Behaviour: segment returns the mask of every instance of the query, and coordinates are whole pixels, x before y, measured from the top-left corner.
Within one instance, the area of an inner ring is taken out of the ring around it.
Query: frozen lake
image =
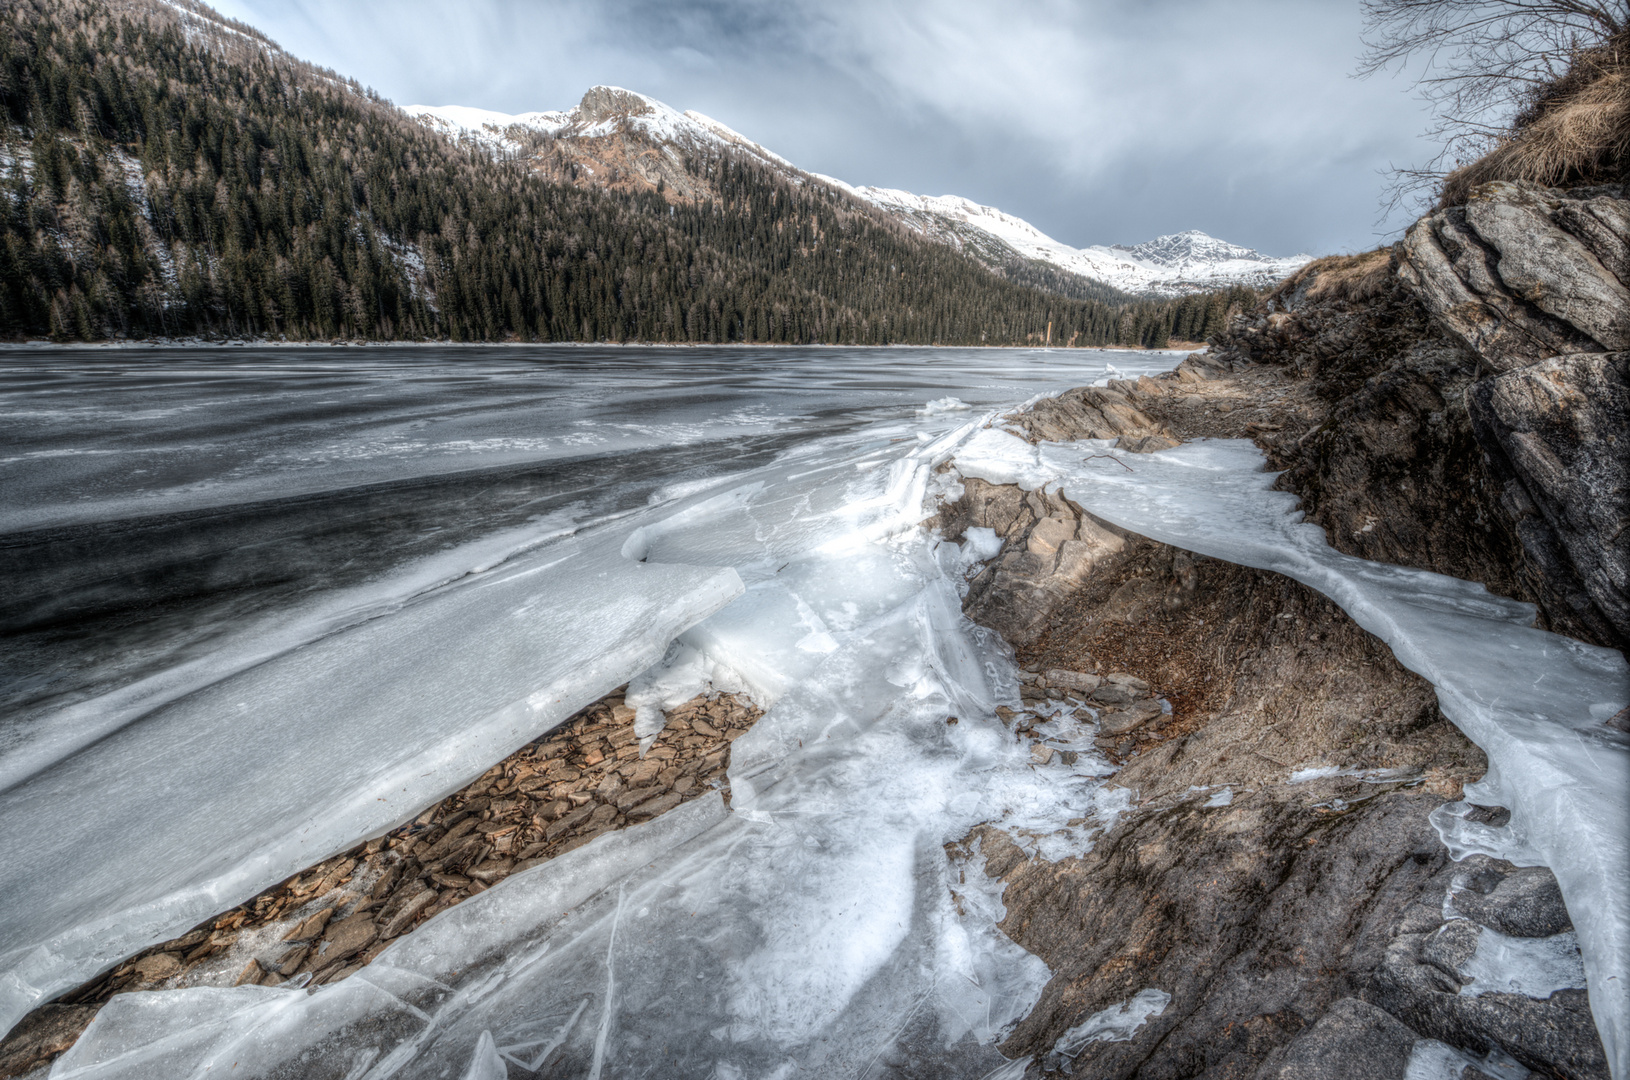
[[[1473,826],[1450,804],[1433,815],[1448,845],[1554,868],[1574,913],[1598,1023],[1618,1075],[1625,1069],[1630,741],[1602,724],[1630,699],[1623,656],[1531,629],[1532,609],[1462,581],[1340,556],[1279,492],[1250,443],[1215,440],[1133,457],[1099,443],[1031,446],[987,423],[1038,394],[1171,367],[1180,356],[1060,350],[538,348],[7,352],[0,361],[1,619],[0,760],[0,1023],[328,856],[404,821],[605,692],[632,679],[630,701],[740,688],[768,711],[731,749],[731,805],[711,794],[505,880],[396,941],[356,975],[308,994],[292,988],[193,989],[116,996],[54,1077],[502,1077],[512,1075],[717,1077],[1018,1075],[992,1046],[1030,1008],[1051,973],[999,933],[1000,895],[974,862],[953,868],[942,846],[988,821],[1046,860],[1082,852],[1126,803],[1096,753],[1042,769],[993,711],[1018,695],[1007,646],[961,616],[961,584],[990,550],[942,542],[919,525],[964,475],[1062,490],[1096,515],[1169,544],[1293,576],[1330,596],[1435,685],[1443,711],[1491,756],[1490,774],[1467,795],[1513,811],[1508,827]],[[1159,1016],[1170,995],[1148,986],[1104,1030]]]
[[[828,887],[891,891],[893,917],[927,902],[924,918],[940,919],[948,898],[942,856],[919,857],[982,817],[963,770],[984,775],[1017,746],[944,744],[944,711],[971,693],[971,710],[990,712],[1000,648],[959,617],[953,567],[915,525],[926,514],[935,468],[990,410],[1106,377],[1168,368],[1179,356],[1061,350],[542,348],[8,352],[0,364],[0,514],[6,593],[0,715],[0,823],[17,840],[0,870],[0,1005],[7,1025],[36,1002],[368,835],[413,815],[551,725],[661,659],[685,632],[766,702],[784,705],[740,743],[733,778],[740,807],[759,776],[772,774],[809,725],[904,741],[934,760],[911,795],[901,788],[877,806],[873,779],[838,816],[885,829],[887,857],[863,843],[835,860]],[[876,972],[908,964],[893,929],[826,968],[772,1009],[775,1030],[813,1034],[812,999],[839,1016]],[[756,961],[761,977],[798,966],[800,933],[848,933],[819,911],[782,913],[792,921],[757,933],[780,941],[780,959]],[[871,1020],[818,1037],[840,1059],[871,1053]],[[849,778],[867,764],[860,742],[820,766]],[[810,775],[779,785],[760,776],[767,800],[796,800]],[[1074,806],[1098,788],[1086,770],[1056,795]],[[749,921],[766,918],[768,895],[739,913]],[[916,896],[920,873],[934,875],[933,902]]]

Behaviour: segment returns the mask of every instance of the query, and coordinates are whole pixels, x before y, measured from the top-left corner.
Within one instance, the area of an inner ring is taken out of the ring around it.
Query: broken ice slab
[[[397,611],[293,650],[164,705],[0,793],[0,832],[7,836],[7,858],[0,862],[0,1030],[8,1029],[33,1006],[80,983],[141,948],[165,939],[352,844],[395,826],[660,658],[671,639],[742,592],[741,581],[730,568],[635,564],[622,558],[614,546],[571,539],[517,558],[407,604]]]
[[[1443,713],[1489,756],[1490,768],[1483,780],[1465,787],[1467,801],[1509,808],[1512,818],[1506,827],[1473,826],[1441,808],[1432,817],[1456,859],[1476,850],[1524,865],[1546,865],[1555,873],[1576,926],[1588,980],[1592,1010],[1615,1078],[1630,1077],[1630,741],[1603,722],[1630,702],[1630,669],[1622,654],[1533,629],[1533,606],[1491,594],[1481,585],[1436,574],[1347,556],[1328,546],[1322,529],[1303,522],[1294,494],[1274,491],[1260,451],[1244,440],[1204,440],[1149,455],[1126,454],[1099,442],[1032,445],[999,430],[983,430],[956,455],[961,474],[1032,489],[1055,484],[1072,500],[1117,526],[1196,553],[1285,574],[1331,597],[1361,626],[1386,642],[1402,664],[1433,682]]]

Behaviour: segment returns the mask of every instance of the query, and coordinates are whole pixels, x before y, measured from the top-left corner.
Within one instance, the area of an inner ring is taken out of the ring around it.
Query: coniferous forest
[[[838,191],[817,184],[797,185],[726,154],[688,162],[718,196],[698,203],[561,185],[534,174],[525,163],[429,132],[360,85],[291,57],[246,26],[151,0],[8,0],[0,25],[0,338],[67,341],[160,337],[388,340],[983,344],[1144,345],[1203,339],[1222,328],[1228,309],[1255,297],[1246,290],[1154,302],[1069,285],[1061,274],[1010,268],[1007,278],[876,215]]]

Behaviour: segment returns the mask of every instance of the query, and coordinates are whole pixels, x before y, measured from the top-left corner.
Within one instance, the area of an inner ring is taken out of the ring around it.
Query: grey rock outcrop
[[[1474,434],[1503,490],[1502,501],[1546,587],[1595,638],[1630,648],[1630,447],[1630,364],[1624,351],[1630,347],[1630,200],[1621,186],[1561,191],[1499,181],[1476,188],[1465,206],[1438,211],[1413,225],[1402,244],[1398,275],[1443,330],[1475,354],[1484,375],[1466,391]]]
[[[1070,390],[1054,398],[1043,398],[1028,410],[1011,418],[1011,424],[1024,430],[1031,441],[1064,441],[1084,439],[1115,439],[1118,445],[1134,452],[1145,453],[1177,446],[1178,441],[1167,427],[1141,410],[1126,391],[1134,391],[1135,384],[1116,380],[1122,387],[1085,387]]]
[[[1553,875],[1544,868],[1521,868],[1476,855],[1456,870],[1448,891],[1450,907],[1467,917],[1444,918],[1443,894],[1429,889],[1399,919],[1383,960],[1368,981],[1362,996],[1421,1034],[1478,1057],[1493,1052],[1508,1055],[1540,1074],[1578,1080],[1607,1080],[1609,1071],[1583,989],[1559,989],[1542,999],[1509,992],[1464,993],[1461,988],[1470,981],[1463,973],[1477,948],[1483,925],[1512,937],[1548,937],[1572,926]]]
[[[1503,498],[1527,552],[1582,623],[1594,624],[1600,637],[1630,643],[1630,438],[1630,352],[1561,355],[1476,382],[1466,393],[1474,428],[1492,470],[1502,481]]]
[[[1418,1035],[1388,1013],[1358,998],[1345,998],[1336,1002],[1330,1010],[1291,1044],[1279,1068],[1267,1080],[1394,1080],[1404,1075]]]
[[[1621,277],[1630,258],[1630,207],[1621,188],[1592,188],[1569,193],[1499,181],[1477,188],[1466,205],[1432,213],[1415,224],[1405,236],[1399,273],[1442,327],[1477,354],[1488,372],[1498,374],[1563,353],[1618,350],[1630,347],[1630,288]]]

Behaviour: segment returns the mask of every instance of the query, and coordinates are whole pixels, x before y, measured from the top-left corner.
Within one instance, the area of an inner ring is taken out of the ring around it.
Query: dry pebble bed
[[[602,834],[655,818],[690,798],[718,788],[726,793],[730,745],[762,715],[746,697],[723,694],[702,695],[666,713],[667,725],[643,755],[621,687],[508,758],[407,825],[319,864],[181,936],[145,951],[26,1018],[0,1045],[0,1080],[33,1070],[69,1047],[104,1002],[118,992],[209,985],[319,985],[345,978],[367,964],[395,939],[435,915],[519,872],[588,843]]]

